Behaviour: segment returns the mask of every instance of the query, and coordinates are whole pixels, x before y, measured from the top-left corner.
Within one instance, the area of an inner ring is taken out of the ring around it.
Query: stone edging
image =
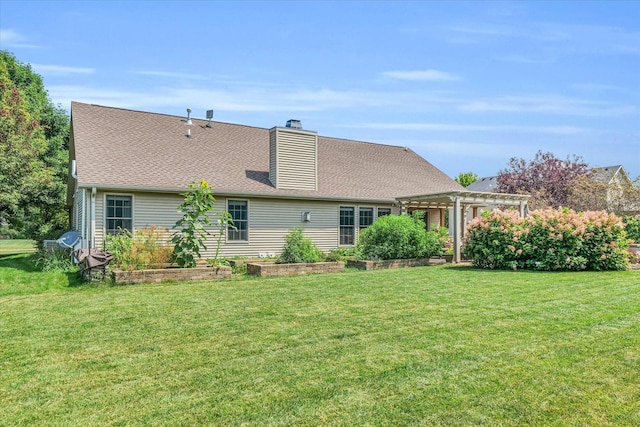
[[[347,260],[347,267],[351,267],[363,270],[372,270],[383,269],[398,268],[422,266],[430,265],[443,264],[445,263],[445,259],[433,258],[429,259],[425,258],[416,258],[412,259],[398,259],[378,261],[362,260]]]
[[[112,272],[112,277],[116,283],[120,284],[125,283],[131,284],[138,283],[157,283],[170,280],[179,281],[216,280],[231,277],[232,271],[231,267],[225,266],[217,266],[215,267],[177,268],[170,268],[143,270],[123,271],[116,270]]]
[[[320,262],[316,263],[277,264],[271,263],[247,263],[247,274],[261,277],[280,276],[285,276],[306,274],[325,273],[340,272],[344,270],[345,266],[343,262]]]

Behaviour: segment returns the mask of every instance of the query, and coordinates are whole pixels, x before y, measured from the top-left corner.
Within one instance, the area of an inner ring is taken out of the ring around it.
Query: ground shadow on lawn
[[[0,254],[0,268],[9,268],[19,270],[30,273],[40,271],[35,264],[36,254],[14,253],[12,254]]]
[[[42,271],[36,264],[36,259],[37,255],[32,253],[20,253],[16,254],[0,254],[0,269],[12,269],[21,271],[25,273],[42,273]],[[80,287],[88,284],[86,281],[82,279],[79,272],[75,271],[76,272],[61,272],[56,274],[64,275],[67,279],[68,287]]]

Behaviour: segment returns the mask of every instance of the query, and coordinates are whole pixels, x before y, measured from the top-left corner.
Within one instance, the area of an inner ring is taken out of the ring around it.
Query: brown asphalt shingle
[[[192,119],[191,138],[186,137],[187,128],[184,117],[129,110],[72,102],[73,133],[79,186],[133,189],[157,189],[183,191],[190,182],[206,179],[218,194],[243,194],[315,197],[342,199],[347,198],[359,198],[369,200],[392,200],[399,196],[463,190],[458,184],[413,151],[400,147],[318,136],[318,191],[275,189],[268,180],[269,160],[269,129],[217,122],[212,122],[212,128],[206,128],[207,120]]]

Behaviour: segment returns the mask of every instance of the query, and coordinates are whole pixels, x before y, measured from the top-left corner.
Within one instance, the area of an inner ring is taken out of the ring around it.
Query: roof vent
[[[301,120],[291,119],[286,122],[286,126],[287,128],[296,129],[302,129]]]
[[[211,128],[211,121],[213,117],[213,114],[214,110],[207,110],[206,113],[206,117],[208,121],[206,127]]]
[[[186,124],[188,125],[192,125],[192,122],[190,116],[192,110],[189,108],[187,108],[187,117]]]

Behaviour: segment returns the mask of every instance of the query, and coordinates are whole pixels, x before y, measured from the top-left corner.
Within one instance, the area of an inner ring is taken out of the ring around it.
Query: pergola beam
[[[396,199],[401,209],[401,213],[407,213],[409,209],[447,209],[453,207],[453,227],[454,249],[453,263],[461,262],[461,254],[462,238],[464,227],[464,211],[468,208],[473,208],[475,216],[477,213],[477,208],[489,205],[497,205],[518,207],[521,216],[524,217],[527,211],[527,202],[530,196],[529,195],[482,192],[460,191],[452,191],[454,192],[437,193],[400,197]]]

